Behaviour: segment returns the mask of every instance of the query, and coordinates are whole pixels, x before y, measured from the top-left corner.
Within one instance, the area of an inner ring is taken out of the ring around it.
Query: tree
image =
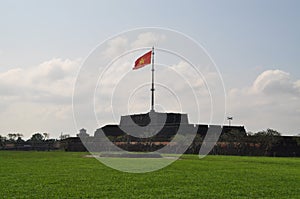
[[[34,133],[30,139],[30,141],[34,143],[38,143],[43,141],[43,135],[39,133],[35,133],[35,135]]]
[[[272,129],[268,129],[265,131],[260,131],[254,134],[254,136],[281,136],[281,134],[277,131]]]
[[[18,135],[14,133],[10,133],[8,134],[9,140],[14,142],[17,136]]]
[[[6,137],[5,136],[1,136],[0,134],[0,147],[4,146],[6,141]]]
[[[264,150],[264,155],[268,155],[271,151],[272,147],[273,147],[280,141],[281,135],[278,131],[272,129],[268,129],[265,131],[260,131],[254,134],[253,136],[256,137],[256,141],[260,143],[262,145],[261,149]]]

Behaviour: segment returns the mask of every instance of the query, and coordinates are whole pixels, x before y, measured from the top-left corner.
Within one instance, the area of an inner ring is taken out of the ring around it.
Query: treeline
[[[32,135],[30,139],[24,140],[23,138],[23,134],[19,133],[10,133],[5,136],[0,135],[0,149],[3,150],[54,150],[59,148],[59,141],[55,139],[49,139],[49,134],[47,133],[36,133]]]
[[[279,156],[300,157],[300,136],[282,136],[278,131],[271,129],[266,130],[257,132],[258,133],[248,133],[244,135],[234,131],[230,131],[222,133],[218,141],[210,152],[210,154],[217,155],[231,155],[254,156]],[[193,154],[198,153],[203,143],[203,137],[199,136],[196,136],[195,140],[185,153]]]
[[[213,155],[231,155],[254,156],[277,156],[300,157],[300,136],[282,136],[277,130],[269,129],[255,133],[246,133],[238,129],[224,128],[219,139],[210,152]],[[22,140],[23,134],[11,133],[5,137],[0,135],[0,149],[5,150],[53,150],[62,149],[68,151],[86,151],[85,147],[82,143],[79,137],[71,137],[64,135],[62,135],[60,140],[54,139],[49,139],[49,134],[45,133],[34,133],[31,138],[27,140]],[[147,142],[143,141],[129,140],[128,137],[110,137],[109,139],[119,147],[127,151],[146,152],[155,151],[162,148],[168,144],[173,139],[167,140],[157,140],[149,139]],[[206,134],[197,134],[192,143],[188,148],[185,153],[192,154],[198,154],[201,147],[205,145],[204,140]],[[103,147],[105,147],[105,142],[100,142],[94,137],[85,137],[91,142]],[[176,144],[170,147],[174,147],[173,151],[177,151]]]
[[[229,155],[252,156],[300,157],[300,136],[283,136],[275,130],[269,129],[255,133],[247,133],[239,128],[224,128],[217,143],[213,143],[214,147],[209,154],[214,155]],[[163,139],[146,139],[137,140],[139,139],[132,140],[127,136],[110,136],[108,139],[120,148],[127,151],[136,152],[152,152],[164,148],[172,139],[176,144],[176,140],[171,137],[169,140]],[[113,152],[114,149],[109,146],[106,140],[98,139],[94,137],[84,137],[85,143],[89,143],[90,149],[88,150],[101,151],[108,151]],[[73,138],[69,138],[62,141],[62,146],[65,151],[86,151],[85,147],[78,136]],[[190,154],[198,154],[201,147],[205,147],[204,139],[207,134],[197,134],[193,140],[192,144],[188,145],[185,153]],[[169,146],[170,150],[176,152],[181,145],[173,144]]]

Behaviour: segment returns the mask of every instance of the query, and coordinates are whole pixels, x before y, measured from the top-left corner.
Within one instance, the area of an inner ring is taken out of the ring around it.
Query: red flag
[[[134,70],[144,67],[146,65],[150,64],[151,62],[151,60],[152,50],[148,52],[140,57],[135,61],[135,66],[134,64],[133,70]]]

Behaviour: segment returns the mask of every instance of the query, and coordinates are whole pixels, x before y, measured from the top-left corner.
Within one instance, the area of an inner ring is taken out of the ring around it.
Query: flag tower
[[[152,80],[151,95],[151,111],[154,112],[154,90],[155,92],[154,85],[154,45],[152,48],[152,70],[151,68],[152,76]]]
[[[134,65],[133,70],[135,70],[144,67],[144,66],[152,63],[151,74],[151,90],[150,88],[151,94],[151,111],[149,112],[154,112],[154,90],[155,92],[154,83],[154,46],[153,46],[151,51],[148,52],[143,55],[136,60]]]

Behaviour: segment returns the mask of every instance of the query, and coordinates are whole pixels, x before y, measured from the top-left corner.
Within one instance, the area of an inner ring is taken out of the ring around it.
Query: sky
[[[165,1],[32,1],[0,1],[0,121],[0,135],[6,135],[11,132],[19,132],[28,137],[36,132],[47,132],[54,138],[59,136],[61,132],[76,135],[79,127],[74,125],[72,109],[72,94],[77,74],[84,61],[97,46],[107,39],[124,31],[144,27],[158,27],[171,29],[184,33],[202,45],[216,64],[223,78],[226,95],[227,114],[233,117],[232,123],[236,125],[244,125],[247,131],[255,132],[269,128],[273,128],[285,135],[296,135],[300,133],[299,123],[300,119],[300,60],[299,56],[300,48],[299,1]],[[96,129],[88,128],[90,135]],[[107,117],[102,120],[110,122]],[[189,113],[189,109],[182,110]],[[127,113],[121,111],[119,115]],[[176,94],[180,96],[180,91]]]

